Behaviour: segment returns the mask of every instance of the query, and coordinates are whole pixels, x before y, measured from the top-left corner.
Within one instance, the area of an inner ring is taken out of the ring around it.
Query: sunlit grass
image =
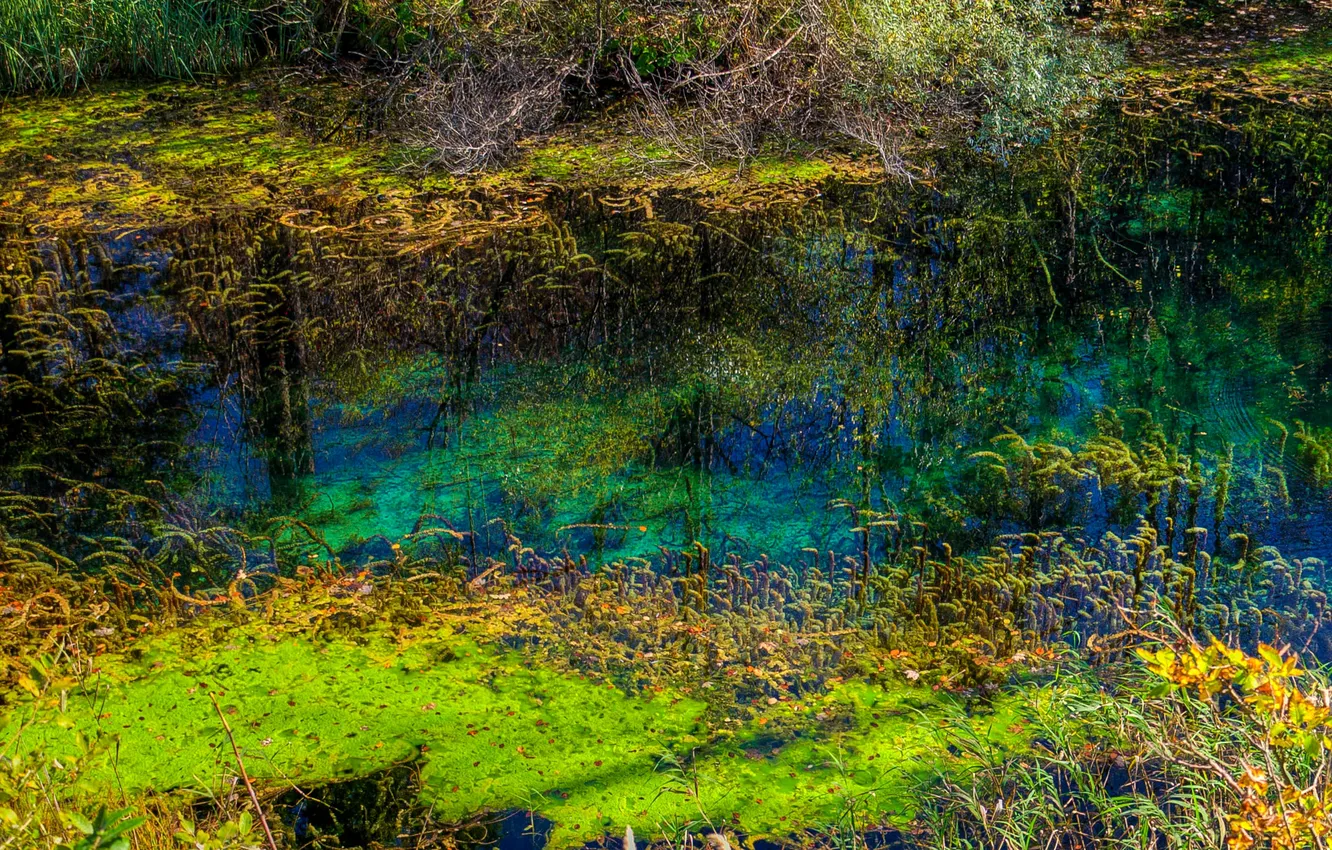
[[[292,36],[300,30],[304,10],[290,3],[260,13],[239,0],[12,0],[0,5],[0,91],[69,90],[97,79],[114,75],[184,78],[225,73],[239,68],[257,55],[287,52],[293,45]]]

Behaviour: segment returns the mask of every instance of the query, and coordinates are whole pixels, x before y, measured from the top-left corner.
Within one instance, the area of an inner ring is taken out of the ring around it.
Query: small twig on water
[[[253,785],[248,776],[244,763],[230,727],[219,705],[215,694],[210,691],[209,696],[215,710],[222,724],[238,766],[241,778],[248,792],[260,823],[263,828],[270,850],[278,850],[276,843]]]

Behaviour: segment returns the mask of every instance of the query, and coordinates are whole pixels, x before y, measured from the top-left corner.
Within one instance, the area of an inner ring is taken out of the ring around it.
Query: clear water
[[[1292,109],[1246,112],[1238,125],[1184,118],[1131,119],[1109,106],[1082,134],[1034,149],[1005,168],[957,151],[942,159],[934,185],[832,186],[816,201],[758,211],[705,208],[686,197],[656,198],[652,214],[620,214],[583,196],[547,200],[548,224],[536,234],[500,234],[487,243],[404,258],[345,259],[365,250],[317,236],[318,261],[290,261],[311,285],[358,292],[360,314],[347,314],[351,296],[309,300],[304,317],[330,329],[281,380],[298,385],[311,410],[300,474],[273,471],[273,444],[238,385],[262,385],[262,375],[220,370],[197,404],[201,422],[191,443],[201,479],[193,498],[228,514],[292,512],[309,521],[351,563],[382,555],[404,535],[442,525],[475,535],[476,545],[494,553],[507,546],[506,528],[538,551],[570,551],[595,563],[703,542],[717,549],[799,560],[804,549],[838,549],[854,543],[843,499],[920,518],[946,538],[983,546],[988,536],[1021,523],[978,515],[966,492],[979,452],[1006,428],[1076,448],[1095,433],[1095,416],[1113,408],[1130,432],[1151,417],[1172,445],[1201,459],[1209,474],[1232,451],[1236,469],[1224,534],[1242,530],[1294,557],[1329,555],[1329,498],[1280,431],[1332,426],[1332,271],[1325,238],[1332,159],[1316,132],[1321,116]],[[1074,529],[1093,536],[1118,526],[1103,494],[1089,492]],[[355,340],[343,337],[353,320],[365,327]]]

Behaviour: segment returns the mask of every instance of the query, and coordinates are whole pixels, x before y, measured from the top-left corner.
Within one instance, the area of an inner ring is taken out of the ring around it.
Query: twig
[[[765,57],[736,68],[696,74],[685,78],[676,84],[676,88],[702,80],[730,76],[759,67],[768,63],[782,53],[804,30],[803,24],[795,30],[784,42]]]
[[[263,828],[270,850],[278,850],[275,840],[253,785],[247,773],[244,763],[230,727],[218,703],[215,693],[209,691],[209,697],[222,724],[238,766],[241,778],[249,794],[257,816]]]

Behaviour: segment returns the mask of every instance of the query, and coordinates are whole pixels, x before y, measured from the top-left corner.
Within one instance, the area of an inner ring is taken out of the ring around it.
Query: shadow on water
[[[520,810],[482,813],[462,821],[441,822],[433,818],[429,807],[420,803],[419,765],[403,764],[356,779],[285,792],[273,801],[270,807],[281,815],[282,825],[297,848],[376,848],[387,847],[420,848],[447,847],[459,850],[544,850],[552,823],[538,814]]]
[[[306,850],[330,847],[367,850],[382,848],[449,848],[453,850],[545,850],[553,823],[538,813],[519,809],[480,813],[465,820],[441,822],[432,818],[429,806],[420,803],[419,765],[403,764],[359,778],[303,790],[291,789],[271,801],[271,810],[279,814],[282,828],[288,833],[292,846]],[[857,831],[854,845],[865,850],[911,850],[916,847],[905,833],[892,829],[875,828]],[[728,844],[760,850],[779,850],[792,845],[788,842],[738,835]],[[618,834],[587,842],[582,850],[627,850],[623,834]],[[680,840],[683,848],[711,848],[707,830],[688,833]],[[837,846],[829,835],[811,832],[800,842],[812,846]],[[648,842],[639,836],[637,846],[648,846]]]
[[[332,838],[342,847],[369,847],[377,845],[399,846],[402,836],[413,833],[414,821],[419,819],[416,802],[419,792],[419,771],[415,765],[399,765],[355,780],[332,783],[305,791],[293,789],[280,796],[273,804],[275,809],[283,813],[284,824],[291,830],[298,847],[320,846]]]

